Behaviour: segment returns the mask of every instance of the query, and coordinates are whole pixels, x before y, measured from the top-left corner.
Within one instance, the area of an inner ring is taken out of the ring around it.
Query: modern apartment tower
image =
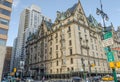
[[[10,68],[10,72],[12,72],[14,67],[16,66],[17,62],[13,62],[16,61],[17,61],[17,59],[16,55],[13,54],[16,54],[17,42],[17,38],[15,38],[14,41],[13,45],[14,47],[12,49],[11,61]]]
[[[20,61],[24,61],[25,59],[25,50],[24,46],[25,48],[25,43],[27,39],[27,37],[33,33],[37,30],[39,25],[40,25],[43,18],[46,20],[50,20],[50,19],[46,17],[41,14],[41,10],[38,6],[34,5],[32,5],[29,7],[24,9],[21,14],[20,17],[19,29],[18,30],[17,41],[14,42],[17,44],[13,46],[13,50],[15,48],[14,54],[11,55],[15,58],[12,58],[11,67],[11,71],[13,68],[13,67],[17,68],[21,68],[19,67],[20,65]],[[17,62],[17,64],[13,64],[13,62]],[[14,60],[18,59],[17,60],[17,61]]]
[[[0,0],[0,51],[1,49],[0,54],[0,81],[1,79],[2,73],[4,61],[6,52],[6,43],[7,39],[8,35],[7,37],[9,25],[11,12],[12,11],[11,7],[12,9],[12,0]]]

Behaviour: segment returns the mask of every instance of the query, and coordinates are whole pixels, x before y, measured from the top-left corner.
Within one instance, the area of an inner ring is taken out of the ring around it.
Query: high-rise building
[[[69,8],[64,12],[57,11],[57,16],[55,22],[52,24],[51,22],[43,20],[41,25],[36,33],[32,34],[29,38],[26,43],[26,59],[27,63],[26,67],[27,71],[26,74],[33,76],[36,79],[40,79],[44,76],[50,78],[68,78],[74,76],[79,76],[81,77],[86,75],[87,76],[91,74],[94,75],[99,74],[99,75],[111,73],[111,71],[109,68],[106,55],[105,54],[104,48],[102,45],[102,41],[101,37],[102,31],[103,30],[101,24],[98,23],[95,18],[91,15],[88,16],[90,17],[86,17],[85,13],[79,0],[78,3],[74,4],[71,8]],[[114,38],[114,44],[110,47],[116,47],[120,46],[120,43],[117,41],[118,39],[112,25],[111,24],[112,30],[111,28]],[[120,52],[114,53],[115,57],[115,61],[116,60],[120,59],[118,57]]]
[[[13,58],[13,61],[11,62],[11,66],[12,68],[11,69],[12,71],[13,67],[20,68],[19,65],[20,67],[19,63],[20,65],[20,61],[24,61],[25,59],[25,48],[24,48],[26,44],[25,45],[28,35],[29,37],[32,33],[36,32],[36,29],[37,31],[39,25],[40,25],[43,18],[46,20],[49,20],[50,22],[50,19],[42,15],[41,10],[38,6],[34,5],[32,5],[29,7],[24,9],[21,14],[20,17],[19,29],[18,30],[17,42],[15,42],[16,44],[15,46],[14,44],[13,50],[16,45],[15,51],[12,55],[15,55],[12,57],[15,57],[15,61]],[[13,64],[15,65],[13,66],[12,67],[13,63],[13,62],[17,62],[17,64]]]
[[[15,38],[13,45],[11,58],[11,59],[10,72],[14,71],[13,70],[13,68],[15,68],[17,64],[17,58],[16,55],[13,54],[16,54],[17,42],[17,38]],[[15,60],[16,62],[14,62]]]
[[[10,72],[10,65],[12,52],[12,47],[7,47],[6,50],[5,60],[4,63],[3,76],[7,76]]]
[[[3,67],[4,61],[6,50],[6,44],[8,31],[10,19],[10,17],[12,9],[11,10],[12,6],[12,0],[0,0],[0,51],[1,49],[0,54],[0,65],[1,63],[0,68],[0,80],[1,78]]]

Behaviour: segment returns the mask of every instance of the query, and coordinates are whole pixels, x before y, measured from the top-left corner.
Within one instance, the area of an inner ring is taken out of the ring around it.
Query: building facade
[[[41,25],[36,33],[34,33],[27,39],[26,52],[26,56],[27,67],[26,65],[27,73],[25,73],[32,76],[36,79],[41,79],[42,76],[58,78],[63,77],[69,77],[72,75],[76,76],[77,75],[82,77],[86,72],[86,76],[87,75],[94,74],[92,75],[99,74],[112,73],[108,65],[107,60],[103,46],[101,45],[102,43],[101,37],[102,33],[102,28],[101,24],[97,23],[97,22],[93,16],[91,15],[88,17],[86,17],[83,9],[79,0],[78,2],[66,11],[65,12],[61,12],[57,11],[57,17],[54,23],[48,22],[50,21],[45,21],[43,20]],[[120,46],[120,43],[114,41],[118,44],[113,44],[119,46]],[[115,58],[119,58],[117,53]],[[116,35],[113,30],[113,32],[115,37],[116,37]]]
[[[3,71],[3,76],[7,76],[10,72],[10,65],[12,52],[12,47],[7,47],[6,49],[6,53],[5,58]]]
[[[13,72],[13,68],[15,68],[16,67],[18,62],[17,61],[17,57],[18,59],[17,55],[14,54],[16,54],[17,42],[17,37],[16,39],[15,37],[13,46],[12,50],[11,61],[10,68],[10,72]],[[14,62],[15,61],[17,62]]]
[[[0,54],[0,65],[1,63],[0,68],[0,81],[1,79],[2,73],[4,61],[5,56],[6,52],[6,44],[8,31],[9,27],[10,17],[12,9],[11,10],[12,6],[12,0],[0,0],[0,51],[1,49]]]
[[[43,15],[42,16],[41,10],[38,6],[34,5],[31,5],[31,6],[23,10],[20,17],[20,20],[18,32],[17,41],[15,41],[15,46],[14,44],[13,50],[15,47],[15,50],[13,52],[13,56],[14,58],[15,56],[15,60],[13,57],[13,60],[11,63],[11,71],[13,68],[14,67],[18,69],[21,67],[19,67],[20,65],[20,61],[24,61],[26,57],[25,52],[25,48],[24,48],[26,44],[26,41],[29,35],[32,35],[30,34],[35,33],[38,28],[39,24],[40,25],[43,18],[46,20],[49,20],[50,22],[50,19],[46,17]],[[15,62],[16,62],[16,64],[12,64]]]
[[[42,23],[37,33],[33,33],[29,38],[27,41],[26,50],[27,59],[26,60],[28,64],[27,66],[28,74],[33,76],[34,78],[39,79],[42,77],[39,75],[44,75],[49,76],[50,74],[54,76],[56,74],[57,77],[61,77],[58,75],[63,74],[62,77],[66,77],[64,76],[65,74],[68,75],[69,76],[71,74],[76,75],[80,74],[79,75],[83,76],[83,73],[92,74],[99,74],[110,73],[111,71],[109,68],[104,50],[104,49],[101,44],[102,42],[101,38],[102,26],[98,23],[97,22],[93,16],[91,15],[87,18],[81,5],[80,1],[74,5],[65,12],[60,13],[62,12],[57,11],[57,17],[54,23],[52,24],[51,22],[47,21],[42,21]],[[95,65],[93,68],[92,65]]]

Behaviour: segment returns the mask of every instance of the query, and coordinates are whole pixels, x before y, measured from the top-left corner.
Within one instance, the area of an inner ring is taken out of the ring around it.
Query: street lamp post
[[[85,69],[84,59],[82,58],[81,58],[83,71],[84,80],[86,80]]]
[[[96,13],[97,15],[101,15],[103,22],[104,28],[103,33],[104,35],[107,31],[105,23],[106,20],[107,22],[109,18],[108,17],[106,13],[104,13],[102,4],[101,0],[100,0],[101,8],[102,9],[98,9],[98,7]],[[119,82],[117,80],[116,73],[116,69],[114,68],[111,70],[113,71],[114,81],[117,82]],[[111,49],[109,45],[108,48],[107,46],[109,53],[111,50]],[[103,39],[104,39],[104,38],[103,37]]]
[[[98,7],[96,13],[97,15],[101,15],[103,22],[104,28],[104,32],[106,29],[105,20],[108,21],[109,19],[106,13],[104,13],[102,4],[101,0],[100,0],[101,8],[102,9],[98,9]]]

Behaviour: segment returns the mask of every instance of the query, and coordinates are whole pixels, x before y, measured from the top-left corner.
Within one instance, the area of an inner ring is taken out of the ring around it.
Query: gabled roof
[[[60,21],[58,20],[63,20],[67,18],[67,17],[73,13],[74,13],[75,10],[78,4],[77,2],[76,4],[75,4],[70,8],[69,8],[64,12],[57,11],[57,15],[56,22],[57,20]],[[68,16],[68,14],[69,14],[69,15]]]
[[[73,13],[75,10],[78,4],[77,2],[76,4],[75,4],[70,8],[68,8],[66,12],[69,11],[71,13]]]
[[[88,18],[86,19],[88,19],[88,23],[92,26],[94,27],[98,27],[99,26],[97,20],[90,14]]]

